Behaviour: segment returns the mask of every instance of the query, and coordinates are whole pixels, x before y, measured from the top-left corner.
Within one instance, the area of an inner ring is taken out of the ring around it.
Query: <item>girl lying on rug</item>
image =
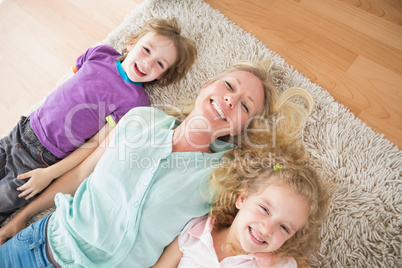
[[[209,210],[207,194],[208,179],[213,169],[218,166],[222,155],[235,147],[231,144],[216,138],[239,135],[248,129],[263,128],[254,118],[270,118],[275,115],[288,120],[279,120],[276,130],[281,133],[288,133],[287,139],[291,141],[299,138],[301,126],[312,110],[312,97],[302,89],[289,89],[279,96],[268,75],[269,64],[262,65],[243,62],[232,66],[206,83],[201,90],[189,115],[181,122],[156,108],[146,107],[134,108],[125,115],[116,126],[111,143],[107,148],[100,146],[81,164],[60,178],[45,191],[70,193],[74,196],[58,193],[54,199],[57,209],[53,214],[23,230],[0,247],[0,267],[40,267],[52,264],[58,267],[149,267],[155,264],[166,246],[171,243],[190,219],[206,214]],[[13,226],[21,226],[21,217],[15,217],[2,230],[2,240],[15,235]],[[23,210],[36,210],[32,203]],[[53,203],[48,199],[41,203],[49,206]],[[42,194],[37,200],[53,196]],[[300,98],[305,99],[305,105],[300,105]],[[74,192],[77,185],[90,174]]]
[[[107,132],[133,107],[149,105],[148,96],[141,83],[157,82],[163,85],[168,85],[184,77],[195,61],[197,53],[194,42],[180,35],[180,26],[178,20],[152,19],[146,23],[138,33],[128,37],[127,49],[121,54],[111,47],[102,45],[91,48],[78,58],[73,68],[75,74],[47,97],[43,105],[28,117],[23,117],[11,133],[0,140],[0,224],[15,211],[29,202],[55,179],[67,171],[63,166],[55,165],[51,173],[42,172],[41,168],[50,166],[74,152],[66,161],[76,165],[88,156]],[[31,170],[35,171],[24,174],[23,173]],[[84,144],[91,137],[90,141]]]
[[[215,170],[210,180],[210,185],[212,201],[209,217],[203,216],[191,220],[176,239],[167,247],[154,268],[185,267],[229,267],[233,268],[264,267],[309,267],[307,257],[320,248],[320,228],[326,216],[329,203],[329,193],[326,186],[322,184],[321,179],[306,158],[295,157],[294,151],[291,157],[276,153],[274,157],[268,157],[267,150],[239,148],[225,154],[221,166]],[[274,164],[279,162],[284,164]]]

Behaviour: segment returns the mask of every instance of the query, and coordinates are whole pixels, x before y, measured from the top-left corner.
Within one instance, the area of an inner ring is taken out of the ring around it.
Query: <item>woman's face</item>
[[[210,124],[211,130],[215,132],[216,138],[222,136],[229,135],[235,135],[240,134],[243,130],[244,126],[248,120],[259,113],[263,107],[264,99],[264,93],[262,84],[259,78],[248,72],[239,70],[232,72],[212,83],[205,85],[197,98],[195,106],[195,113],[204,117],[206,123]]]

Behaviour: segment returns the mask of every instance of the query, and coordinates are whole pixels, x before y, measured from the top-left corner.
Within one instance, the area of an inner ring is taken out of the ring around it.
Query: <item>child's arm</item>
[[[0,229],[0,245],[4,244],[9,239],[25,228],[28,220],[35,214],[51,207],[54,205],[54,198],[56,194],[60,192],[73,195],[78,187],[84,179],[88,177],[94,169],[99,159],[100,159],[107,147],[110,139],[113,136],[111,132],[92,154],[85,159],[82,163],[53,182],[48,188],[29,204],[22,209],[11,221]]]
[[[167,268],[172,267],[177,268],[178,265],[183,255],[179,248],[178,238],[176,236],[176,238],[171,244],[167,246],[159,259],[153,267],[154,268]]]
[[[75,167],[79,164],[93,152],[99,145],[104,138],[110,133],[113,128],[108,122],[103,128],[88,141],[68,156],[62,160],[57,163],[46,168],[39,168],[19,175],[17,179],[22,179],[31,178],[30,180],[16,190],[22,191],[19,195],[20,198],[26,196],[26,199],[29,199],[39,193],[45,188],[56,178],[62,175]]]

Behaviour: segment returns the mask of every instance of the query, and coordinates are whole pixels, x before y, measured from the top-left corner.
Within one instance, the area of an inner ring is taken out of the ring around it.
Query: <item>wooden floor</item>
[[[401,150],[402,146],[402,0],[214,0],[204,0],[223,13],[232,21],[253,34],[311,80],[330,92],[335,99],[349,108],[356,116],[397,145]],[[142,0],[127,1],[121,0],[110,1],[104,0],[38,0],[34,1],[16,0],[0,0],[0,58],[2,63],[0,67],[0,111],[3,121],[0,128],[0,134],[13,127],[21,114],[48,93],[80,54],[89,47],[102,40],[123,21],[124,16],[137,6]]]

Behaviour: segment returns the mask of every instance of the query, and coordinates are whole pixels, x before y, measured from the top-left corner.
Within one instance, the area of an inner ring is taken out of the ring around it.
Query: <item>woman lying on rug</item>
[[[147,22],[138,33],[128,36],[127,48],[121,54],[111,47],[104,45],[92,47],[79,57],[73,67],[75,74],[49,95],[41,106],[28,117],[23,117],[10,134],[0,140],[0,224],[15,211],[29,202],[55,179],[69,170],[54,164],[63,158],[78,164],[90,154],[108,131],[118,122],[121,117],[134,107],[149,105],[148,96],[141,84],[153,82],[165,86],[183,78],[195,61],[197,53],[194,42],[180,35],[179,20],[152,19]],[[48,177],[39,169],[53,165],[54,172]],[[31,170],[35,171],[21,174]]]
[[[279,96],[269,79],[267,71],[269,66],[242,62],[234,65],[205,84],[195,102],[193,109],[183,122],[157,109],[149,107],[134,108],[124,116],[115,129],[109,148],[99,147],[81,164],[49,187],[51,194],[38,196],[44,199],[52,195],[52,191],[74,194],[75,189],[85,175],[92,173],[76,190],[74,198],[67,194],[57,194],[54,200],[57,208],[53,214],[23,230],[0,247],[0,267],[20,266],[39,267],[51,264],[64,267],[74,266],[91,267],[150,267],[156,262],[166,246],[173,241],[183,227],[191,218],[203,215],[209,211],[206,195],[208,179],[213,168],[218,166],[222,155],[229,150],[233,149],[235,145],[216,139],[227,135],[235,136],[251,128],[260,127],[256,120],[249,121],[256,117],[268,118],[274,115],[288,119],[280,120],[276,130],[280,132],[289,133],[289,140],[299,137],[300,128],[312,109],[312,97],[302,89],[289,89]],[[21,226],[21,217],[15,217],[2,231],[2,240],[16,234],[11,231],[14,225]],[[305,100],[306,105],[298,105],[300,97]],[[31,202],[24,210],[35,208]],[[40,204],[50,205],[51,201],[47,200]]]
[[[234,268],[249,267],[309,267],[308,256],[319,249],[320,243],[320,228],[326,216],[329,203],[329,192],[326,185],[322,184],[321,179],[307,157],[301,157],[303,153],[295,157],[295,152],[291,152],[290,156],[282,153],[279,156],[279,150],[272,150],[248,148],[243,147],[229,152],[224,155],[221,167],[215,169],[210,180],[210,186],[212,199],[211,208],[208,216],[202,216],[191,220],[176,239],[167,247],[161,257],[153,268],[186,267],[228,267]]]

